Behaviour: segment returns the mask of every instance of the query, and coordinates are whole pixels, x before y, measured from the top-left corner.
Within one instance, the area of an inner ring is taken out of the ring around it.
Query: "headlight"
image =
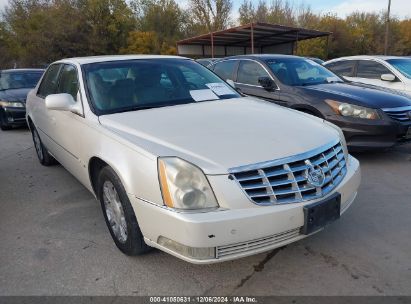
[[[163,157],[158,159],[159,179],[164,203],[169,207],[177,209],[182,209],[193,210],[213,208],[218,207],[218,204],[208,181],[201,169],[188,162],[176,157]]]
[[[370,119],[374,120],[376,119],[380,119],[380,117],[377,111],[377,110],[360,106],[355,105],[347,103],[343,103],[333,100],[326,99],[325,102],[338,114],[344,116],[359,118],[366,119]]]
[[[0,101],[0,105],[4,107],[18,107],[20,108],[25,107],[23,103],[19,102],[14,102],[4,101]]]
[[[348,165],[349,162],[349,155],[347,146],[346,142],[345,137],[342,130],[336,125],[325,120],[324,119],[324,123],[329,126],[333,128],[338,131],[340,139],[340,143],[341,143],[345,158],[345,159]]]

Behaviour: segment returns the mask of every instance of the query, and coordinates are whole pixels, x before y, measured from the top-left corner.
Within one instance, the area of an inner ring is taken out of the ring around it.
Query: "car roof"
[[[12,69],[0,70],[3,74],[3,72],[10,73],[17,72],[15,73],[20,72],[44,72],[44,69],[25,68],[20,68],[22,69]]]
[[[237,59],[241,58],[258,59],[271,59],[290,58],[296,58],[307,59],[304,57],[296,56],[292,55],[276,54],[249,54],[247,55],[239,55],[226,57],[220,59]]]
[[[96,56],[80,57],[68,58],[57,61],[54,63],[75,63],[81,65],[86,64],[103,62],[118,61],[128,60],[147,59],[183,59],[192,60],[185,57],[178,56],[158,55],[110,55],[108,56]]]
[[[407,58],[404,56],[397,56],[379,55],[358,55],[354,56],[346,56],[338,58],[337,58],[327,61],[327,63],[332,62],[340,61],[341,60],[351,60],[370,59],[378,59],[383,60],[396,59]]]

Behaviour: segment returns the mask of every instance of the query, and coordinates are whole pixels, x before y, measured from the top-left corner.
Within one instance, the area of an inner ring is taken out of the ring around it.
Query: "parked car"
[[[192,263],[213,263],[242,257],[272,249],[303,238],[321,229],[344,213],[355,198],[360,181],[359,162],[349,154],[340,128],[321,119],[248,97],[243,97],[208,69],[192,60],[174,56],[106,56],[68,59],[53,63],[46,72],[40,83],[29,95],[27,105],[27,117],[40,163],[48,166],[56,159],[99,199],[109,230],[117,247],[126,254],[134,255],[146,252],[153,246]]]
[[[350,81],[354,81],[411,93],[411,58],[396,56],[352,56],[348,57],[344,57],[328,61],[324,64],[328,69]]]
[[[215,62],[219,59],[217,58],[199,58],[201,59],[196,59],[196,61],[206,67],[210,67],[213,63],[214,62]]]
[[[325,119],[339,126],[344,132],[350,150],[361,150],[375,148],[387,148],[399,143],[409,142],[411,138],[411,101],[408,97],[388,92],[384,89],[365,85],[345,82],[332,72],[310,60],[301,57],[284,55],[249,55],[229,57],[214,64],[211,69],[223,78],[233,80],[237,88],[245,94],[257,97]]]
[[[24,125],[26,124],[25,113],[25,104],[27,95],[30,90],[35,87],[38,81],[45,70],[39,69],[14,69],[12,70],[4,70],[0,71],[0,128],[3,130],[8,130],[15,126]]]

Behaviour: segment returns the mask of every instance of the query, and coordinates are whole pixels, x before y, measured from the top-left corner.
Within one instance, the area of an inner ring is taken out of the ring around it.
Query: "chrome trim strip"
[[[406,106],[404,107],[388,108],[384,108],[380,109],[383,110],[385,112],[398,112],[411,110],[411,106]]]
[[[310,151],[295,155],[282,158],[275,160],[266,161],[258,163],[252,164],[231,168],[228,171],[230,174],[239,173],[246,171],[251,171],[284,164],[312,157],[325,151],[330,148],[339,143],[339,137],[331,142]]]

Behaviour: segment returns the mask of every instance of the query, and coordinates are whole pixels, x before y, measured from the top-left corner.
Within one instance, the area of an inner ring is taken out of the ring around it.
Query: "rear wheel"
[[[117,247],[124,253],[128,255],[138,255],[146,252],[152,249],[145,242],[132,207],[125,190],[119,178],[112,168],[105,166],[100,172],[98,180],[98,197],[100,201],[106,223],[113,239]]]
[[[45,147],[41,141],[40,137],[37,130],[34,126],[35,125],[31,125],[31,129],[34,145],[36,152],[38,158],[40,163],[45,166],[50,166],[56,164],[57,162],[54,158],[54,157],[50,155],[48,151]]]

